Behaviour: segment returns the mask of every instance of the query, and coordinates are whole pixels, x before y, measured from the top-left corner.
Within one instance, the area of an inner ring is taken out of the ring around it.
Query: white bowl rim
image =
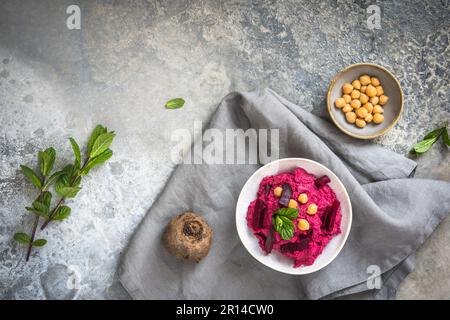
[[[331,263],[341,251],[345,244],[349,235],[352,225],[352,206],[350,198],[344,185],[334,172],[333,172],[321,163],[307,158],[281,158],[283,159],[278,159],[264,165],[256,170],[246,181],[241,190],[236,204],[235,217],[236,228],[241,242],[249,254],[259,262],[268,267],[279,272],[287,274],[298,275],[310,274],[322,269]],[[292,272],[280,270],[272,265],[261,260],[253,254],[247,245],[243,240],[243,236],[240,231],[238,224],[239,223],[237,217],[238,207],[244,190],[251,179],[265,168],[276,163],[284,162],[287,161],[302,161],[311,163],[320,167],[333,177],[343,191],[344,198],[348,205],[349,210],[348,227],[343,237],[343,239],[340,245],[333,254],[329,257],[328,261],[318,268],[313,270],[307,271],[302,270],[303,267],[296,268],[292,267]]]

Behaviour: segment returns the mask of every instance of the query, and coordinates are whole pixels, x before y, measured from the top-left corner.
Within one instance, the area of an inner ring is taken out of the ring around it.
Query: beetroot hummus
[[[299,167],[293,171],[263,178],[260,184],[256,199],[249,204],[247,215],[247,224],[259,241],[260,248],[267,254],[274,250],[279,252],[283,255],[294,260],[294,267],[312,265],[317,257],[321,254],[324,248],[333,237],[341,233],[340,224],[342,219],[340,204],[333,190],[328,186],[329,178],[325,176],[318,178]]]

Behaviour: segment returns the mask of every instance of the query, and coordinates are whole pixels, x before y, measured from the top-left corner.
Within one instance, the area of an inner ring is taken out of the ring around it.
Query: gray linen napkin
[[[286,275],[270,269],[252,258],[240,242],[235,225],[235,207],[238,195],[246,180],[260,165],[232,165],[182,164],[176,168],[165,188],[141,223],[131,241],[119,268],[120,281],[134,299],[302,299],[334,298],[352,295],[357,298],[392,298],[401,280],[412,270],[414,253],[440,222],[450,211],[450,183],[432,180],[409,179],[416,165],[413,161],[370,142],[353,139],[343,134],[332,124],[287,101],[269,89],[247,93],[231,93],[224,98],[210,122],[209,127],[221,129],[280,129],[280,157],[304,157],[320,162],[336,173],[346,187],[351,199],[353,208],[353,223],[349,237],[342,251],[333,262],[323,269],[313,274],[301,276]],[[201,214],[209,223],[214,231],[213,245],[208,256],[198,264],[178,262],[164,250],[161,239],[164,226],[174,215],[189,210]],[[383,288],[369,290],[367,267],[376,264],[382,272]]]

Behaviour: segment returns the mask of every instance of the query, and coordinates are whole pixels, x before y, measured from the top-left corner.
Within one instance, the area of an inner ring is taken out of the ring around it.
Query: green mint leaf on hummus
[[[273,217],[273,224],[275,231],[279,233],[283,240],[291,240],[294,235],[295,228],[292,220],[298,218],[298,209],[290,208],[281,208],[274,212]]]
[[[297,208],[280,208],[273,214],[278,214],[276,215],[287,217],[292,220],[292,219],[296,219],[298,216],[298,212],[299,212]]]
[[[171,100],[170,99],[167,103],[166,101],[165,107],[168,109],[177,109],[183,107],[185,103],[185,100],[181,98],[176,98]]]

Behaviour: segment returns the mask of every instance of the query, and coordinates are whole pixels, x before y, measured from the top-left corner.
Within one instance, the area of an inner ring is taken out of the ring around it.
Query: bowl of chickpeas
[[[372,139],[382,135],[392,128],[397,122],[403,110],[403,93],[400,84],[393,74],[383,67],[375,64],[364,63],[360,63],[349,66],[337,74],[331,83],[328,91],[327,100],[328,111],[332,120],[341,131],[353,137],[361,139]]]

